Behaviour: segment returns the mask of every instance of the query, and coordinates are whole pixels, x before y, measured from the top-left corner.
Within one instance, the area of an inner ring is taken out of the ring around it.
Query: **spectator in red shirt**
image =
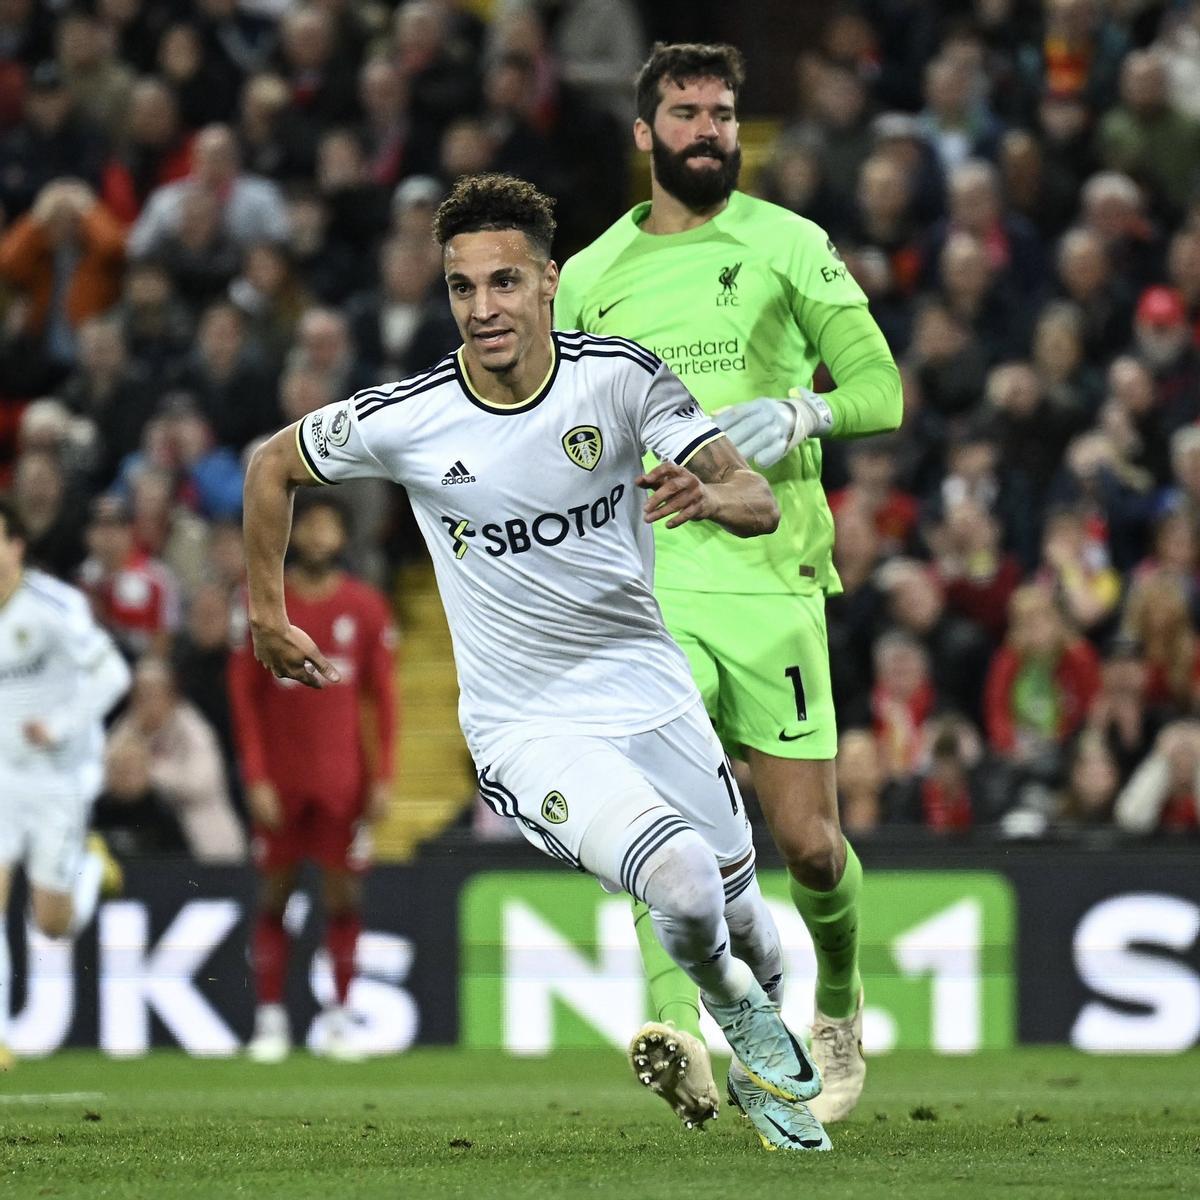
[[[1100,686],[1099,659],[1091,645],[1071,630],[1050,593],[1036,584],[1019,587],[1010,600],[1008,637],[992,659],[985,687],[985,725],[990,746],[1007,760],[1040,773],[1055,774],[1060,764],[1061,748],[1084,721]]]
[[[192,135],[181,128],[177,100],[174,92],[159,78],[151,76],[139,80],[131,89],[122,147],[105,165],[101,186],[101,197],[112,213],[127,226],[135,221],[150,194],[157,188],[185,177],[190,173]]]
[[[935,709],[937,696],[930,674],[928,654],[919,640],[907,633],[893,630],[879,638],[874,649],[875,678],[871,696],[872,722],[885,773],[889,778],[902,780],[916,775],[926,752],[926,724]]]
[[[973,729],[961,719],[948,718],[931,726],[929,764],[917,787],[919,817],[922,825],[938,834],[968,833],[979,818],[973,785],[972,770],[980,754],[979,740]]]
[[[964,498],[947,505],[943,520],[930,531],[930,545],[935,550],[937,573],[943,585],[949,609],[975,622],[998,644],[1006,630],[1008,601],[1021,579],[1021,569],[1016,557],[1001,548],[1001,527],[995,517],[973,498]]]
[[[895,486],[897,443],[889,438],[872,438],[852,443],[848,452],[849,485],[829,495],[830,507],[835,516],[847,506],[857,506],[872,520],[880,539],[880,552],[885,556],[908,551],[917,524],[918,508],[916,499]]]
[[[97,618],[131,660],[149,652],[159,657],[169,657],[171,636],[179,622],[178,584],[166,565],[138,547],[130,512],[122,500],[113,496],[103,496],[94,501],[86,534],[89,555],[80,569],[77,583],[90,599]]]
[[[358,1058],[346,1007],[361,921],[361,874],[366,865],[365,828],[385,816],[392,790],[395,707],[393,684],[395,632],[385,597],[339,568],[349,531],[343,508],[325,495],[297,504],[285,590],[288,611],[312,636],[341,674],[340,682],[313,691],[267,675],[255,661],[249,639],[231,656],[229,679],[235,733],[248,805],[254,822],[254,859],[262,877],[259,913],[253,934],[252,955],[259,1008],[250,1054],[257,1062],[280,1061],[291,1047],[283,992],[289,943],[282,918],[302,861],[309,858],[320,868],[327,921],[326,942],[333,964],[337,1003],[327,1017],[325,1052],[335,1058]]]

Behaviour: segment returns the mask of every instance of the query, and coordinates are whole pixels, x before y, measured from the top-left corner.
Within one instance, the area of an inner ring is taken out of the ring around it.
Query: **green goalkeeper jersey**
[[[823,359],[839,387],[824,396],[834,415],[833,436],[854,437],[898,427],[901,411],[899,375],[882,335],[867,310],[867,300],[822,228],[790,211],[735,191],[721,213],[691,231],[654,236],[641,231],[650,203],[636,206],[563,267],[554,315],[556,327],[631,338],[654,352],[677,373],[707,412],[760,397],[783,398],[793,386],[810,387],[816,367]],[[671,531],[656,523],[656,587],[734,593],[840,591],[832,560],[833,520],[821,483],[822,444],[809,438],[766,471],[783,517],[775,534],[741,540],[710,522],[690,523]]]

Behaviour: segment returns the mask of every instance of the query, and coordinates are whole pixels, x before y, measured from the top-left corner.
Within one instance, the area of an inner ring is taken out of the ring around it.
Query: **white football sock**
[[[89,924],[95,912],[99,897],[105,865],[100,855],[91,850],[86,850],[81,858],[79,868],[72,887],[72,915],[67,936],[73,938]]]
[[[783,999],[783,966],[781,944],[776,924],[763,898],[756,878],[752,879],[733,900],[727,900],[724,913],[730,935],[733,952],[748,965],[770,1000],[780,1006]]]
[[[746,994],[754,979],[748,966],[732,956],[730,932],[724,917],[725,898],[719,869],[712,851],[696,831],[689,829],[676,834],[650,856],[640,873],[644,882],[641,886],[657,935],[670,956],[700,988],[703,995],[722,1005],[735,1002]]]

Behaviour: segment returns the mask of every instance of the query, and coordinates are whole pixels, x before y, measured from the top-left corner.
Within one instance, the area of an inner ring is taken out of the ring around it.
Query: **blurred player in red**
[[[346,1006],[361,918],[361,876],[366,864],[365,831],[386,814],[392,786],[395,703],[393,679],[395,631],[385,597],[338,566],[348,535],[346,514],[335,500],[319,494],[297,501],[285,587],[288,610],[341,672],[340,682],[315,691],[269,675],[255,660],[249,641],[230,660],[230,688],[236,740],[254,829],[254,859],[262,877],[259,912],[251,941],[258,1004],[255,1032],[247,1051],[258,1062],[276,1062],[286,1057],[292,1043],[283,999],[289,944],[282,917],[302,860],[310,859],[320,868],[326,921],[326,943],[333,967],[337,1004],[327,1015],[325,1053],[334,1058],[359,1058]]]

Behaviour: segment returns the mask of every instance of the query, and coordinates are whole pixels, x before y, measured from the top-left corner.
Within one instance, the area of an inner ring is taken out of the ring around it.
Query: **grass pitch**
[[[336,1200],[384,1197],[410,1200],[598,1197],[627,1200],[710,1197],[850,1197],[861,1200],[951,1196],[1060,1197],[1200,1195],[1200,1053],[1176,1058],[1091,1058],[1061,1049],[1027,1049],[954,1059],[902,1052],[872,1060],[865,1097],[850,1122],[833,1127],[833,1154],[767,1154],[741,1119],[728,1109],[702,1132],[687,1133],[662,1104],[636,1086],[619,1053],[565,1052],[540,1060],[518,1060],[495,1053],[429,1049],[360,1065],[329,1064],[300,1053],[277,1068],[242,1061],[196,1061],[168,1052],[133,1061],[111,1061],[83,1051],[27,1063],[0,1079],[0,1196],[159,1199],[239,1197]]]

